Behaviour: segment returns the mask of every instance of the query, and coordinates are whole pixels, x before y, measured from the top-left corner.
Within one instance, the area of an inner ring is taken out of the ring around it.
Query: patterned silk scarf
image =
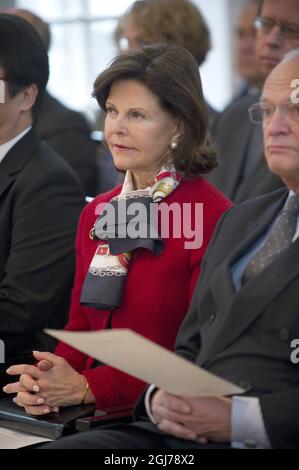
[[[101,241],[98,245],[91,263],[82,288],[80,304],[100,310],[113,310],[121,305],[126,277],[129,269],[132,252],[138,248],[146,248],[156,255],[160,255],[163,249],[163,242],[160,238],[156,227],[155,204],[161,201],[172,193],[179,185],[182,179],[180,174],[175,170],[173,165],[168,165],[163,166],[152,187],[142,190],[134,190],[133,178],[131,172],[127,172],[121,193],[103,206],[103,210],[100,215],[90,233],[90,237],[94,240]],[[136,218],[136,211],[139,216]]]

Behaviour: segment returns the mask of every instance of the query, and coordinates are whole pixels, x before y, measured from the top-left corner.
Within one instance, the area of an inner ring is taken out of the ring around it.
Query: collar
[[[173,163],[168,163],[163,165],[156,177],[153,185],[144,189],[136,190],[134,183],[133,174],[129,169],[126,173],[125,178],[120,195],[120,197],[125,196],[149,196],[154,197],[154,201],[156,202],[163,199],[176,189],[179,184],[181,183],[182,179],[181,175],[175,170]]]
[[[121,195],[123,195],[133,191],[137,189],[135,188],[134,184],[133,175],[131,171],[129,169],[126,173],[122,188],[121,193]]]
[[[297,228],[295,233],[293,241],[297,240],[299,237],[299,215],[298,217]],[[286,204],[290,198],[296,194],[294,191],[290,190],[288,197],[286,201]]]
[[[30,126],[27,128],[12,139],[5,143],[0,145],[0,163],[2,162],[6,155],[16,143],[20,140],[31,130],[32,126]]]

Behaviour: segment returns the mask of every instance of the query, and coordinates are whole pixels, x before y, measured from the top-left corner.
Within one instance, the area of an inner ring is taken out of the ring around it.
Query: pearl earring
[[[172,141],[170,145],[170,146],[172,150],[176,150],[178,146],[178,143],[174,141]]]

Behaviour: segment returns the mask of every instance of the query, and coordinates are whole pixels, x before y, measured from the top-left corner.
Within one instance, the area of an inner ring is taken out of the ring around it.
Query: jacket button
[[[290,333],[288,329],[286,328],[284,328],[280,330],[279,335],[280,339],[283,341],[288,341],[290,338]]]
[[[214,323],[214,322],[216,319],[216,314],[211,314],[209,317],[208,321],[210,324]]]

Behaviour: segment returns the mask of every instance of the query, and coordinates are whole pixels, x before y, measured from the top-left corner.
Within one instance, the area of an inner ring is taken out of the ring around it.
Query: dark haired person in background
[[[94,86],[94,95],[106,115],[105,136],[116,167],[126,173],[124,184],[98,197],[84,210],[79,227],[77,246],[77,272],[67,330],[83,331],[113,328],[129,328],[172,350],[175,337],[187,310],[200,271],[202,258],[219,218],[230,206],[230,202],[199,175],[210,171],[217,162],[208,137],[208,116],[203,96],[198,66],[192,55],[182,48],[167,44],[151,46],[129,53],[121,54],[97,79]],[[29,413],[39,415],[64,406],[95,402],[98,408],[134,403],[145,384],[109,366],[95,364],[93,359],[63,344],[59,344],[55,354],[35,353],[36,359],[42,363],[36,367],[23,365],[12,367],[9,374],[22,374],[19,382],[5,389],[10,393],[19,393],[15,401]],[[148,238],[117,235],[124,225],[128,228],[130,219],[128,211],[123,210],[123,203],[129,204],[138,201],[145,210],[148,200],[157,207],[166,206],[167,212],[160,218],[157,228],[161,241],[151,234],[147,234]],[[102,214],[108,204],[121,211],[126,220],[109,224],[109,233],[102,233],[96,212]],[[203,232],[203,242],[187,247],[188,237],[184,230],[189,222],[197,234]],[[203,204],[204,215],[202,221],[198,221],[198,204]],[[191,208],[189,213],[184,213],[186,205]],[[34,387],[39,387],[39,393],[34,393]],[[165,232],[165,222],[169,229]],[[161,242],[164,248],[160,252]]]
[[[5,384],[9,378],[3,373],[9,363],[33,360],[32,349],[51,347],[46,336],[41,331],[49,325],[62,327],[65,323],[69,302],[74,270],[74,245],[77,222],[84,203],[84,197],[78,180],[70,168],[53,150],[40,140],[35,131],[35,123],[42,103],[43,95],[48,79],[48,56],[39,36],[28,22],[15,16],[0,14],[0,78],[5,84],[5,100],[0,105],[0,305],[0,337],[5,343],[6,365],[1,365],[0,376],[0,383]]]
[[[86,196],[96,196],[100,190],[99,171],[97,159],[97,150],[96,145],[92,140],[90,136],[91,132],[88,123],[82,114],[70,109],[55,98],[45,91],[42,107],[41,107],[35,129],[39,136],[46,142],[60,155],[67,161],[76,173],[83,186]],[[33,13],[27,10],[13,8],[6,10],[7,13],[16,15],[22,17],[31,24],[39,34],[48,52],[51,42],[51,33],[49,24]]]

